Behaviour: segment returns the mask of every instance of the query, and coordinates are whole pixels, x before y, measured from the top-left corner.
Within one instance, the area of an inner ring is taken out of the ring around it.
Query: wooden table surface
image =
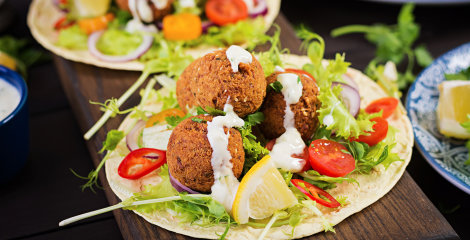
[[[24,238],[35,239],[147,239],[151,237],[163,239],[187,239],[181,235],[174,234],[147,223],[131,212],[120,210],[100,216],[63,228],[58,228],[56,223],[67,217],[116,203],[117,199],[107,185],[106,181],[101,181],[105,189],[94,194],[87,190],[82,193],[78,187],[84,182],[70,174],[69,167],[84,175],[103,158],[97,153],[101,146],[105,132],[118,126],[122,117],[113,118],[91,141],[84,142],[81,136],[101,115],[97,107],[89,104],[88,100],[103,101],[111,97],[118,97],[138,77],[139,73],[100,69],[54,57],[54,65],[48,64],[31,69],[29,79],[31,119],[31,150],[29,162],[20,174],[8,184],[1,185],[0,202],[0,239]],[[448,183],[428,166],[416,150],[407,171],[394,189],[376,203],[347,219],[335,227],[337,234],[323,233],[313,236],[323,239],[457,239],[458,235],[446,220],[450,222],[463,239],[470,238],[468,227],[470,212],[469,207],[470,197]],[[352,23],[394,22],[399,6],[362,3],[339,5],[325,3],[309,6],[307,0],[295,5],[283,3],[283,12],[296,23],[303,22],[325,37],[327,46],[326,55],[330,58],[336,51],[344,51],[354,67],[362,69],[373,56],[373,49],[361,37],[355,36],[332,39],[327,35],[332,28]],[[426,42],[435,57],[453,47],[470,40],[469,27],[459,21],[470,8],[457,6],[444,8],[426,7],[417,10],[417,21],[423,24],[422,41]],[[297,53],[299,42],[285,18],[281,15],[276,21],[282,28],[282,41],[284,46],[290,48],[293,53]],[[19,36],[27,35],[22,17],[9,32]],[[25,11],[28,1],[11,1],[14,8],[22,15]],[[133,106],[140,100],[134,95],[122,108]],[[430,17],[438,13],[445,18],[440,19]],[[457,25],[446,25],[456,21]],[[436,204],[444,216],[436,209]],[[105,179],[102,171],[100,178]],[[456,206],[461,206],[456,210],[452,209]]]

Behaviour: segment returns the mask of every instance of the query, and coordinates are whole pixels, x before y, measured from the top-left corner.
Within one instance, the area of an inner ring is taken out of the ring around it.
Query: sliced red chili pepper
[[[322,189],[307,182],[299,179],[291,179],[291,183],[311,199],[322,205],[326,207],[333,208],[339,207],[341,204],[332,196],[328,193]],[[329,200],[330,201],[326,201],[326,200],[321,198],[320,196],[322,196]]]
[[[74,21],[70,21],[65,17],[67,16],[62,16],[64,17],[59,18],[54,25],[54,29],[57,30],[65,29],[66,28],[70,27],[76,23]]]
[[[118,168],[118,173],[121,177],[129,179],[137,179],[142,177],[157,169],[163,165],[166,161],[166,152],[161,150],[150,148],[141,148],[135,150],[131,152],[125,157],[121,163]]]

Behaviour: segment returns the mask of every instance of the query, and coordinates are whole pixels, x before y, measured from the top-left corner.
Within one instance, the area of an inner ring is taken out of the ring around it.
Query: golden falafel
[[[301,135],[303,140],[305,141],[309,140],[314,133],[319,123],[317,110],[321,104],[317,97],[319,90],[314,80],[306,75],[294,73],[298,75],[303,86],[302,95],[296,104],[291,104],[290,107],[294,114],[295,126]],[[265,115],[265,120],[261,123],[259,127],[264,136],[269,139],[277,138],[285,132],[284,123],[284,119],[286,104],[283,94],[275,91],[271,88],[268,88],[267,96],[260,110]],[[284,72],[276,72],[266,78],[269,85],[277,81],[277,76]]]
[[[239,63],[238,68],[238,72],[234,72],[232,68],[231,63],[226,54],[226,49],[214,51],[203,56],[185,69],[186,74],[181,75],[177,83],[177,95],[180,106],[200,106],[204,108],[211,107],[216,109],[223,110],[225,104],[229,103],[234,107],[234,111],[241,117],[245,116],[256,111],[261,105],[266,94],[266,87],[267,85],[263,70],[257,59],[252,54],[252,63]],[[188,88],[194,97],[193,105],[184,100],[190,98],[182,91],[187,91]],[[183,87],[184,84],[189,84],[189,86]]]
[[[190,118],[183,121],[174,128],[169,140],[166,156],[170,174],[182,184],[196,191],[203,192],[210,192],[214,181],[214,174],[211,162],[212,154],[213,150],[207,137],[207,123],[197,123]],[[224,128],[225,132],[229,131],[229,136],[228,149],[232,157],[231,162],[233,165],[232,171],[237,179],[241,175],[245,159],[245,155],[241,135],[239,131],[233,128]],[[206,121],[210,121],[214,118],[211,116],[199,115],[192,118],[198,118]]]

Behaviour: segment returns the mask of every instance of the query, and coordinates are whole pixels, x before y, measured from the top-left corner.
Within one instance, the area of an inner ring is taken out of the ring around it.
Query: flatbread
[[[393,150],[404,160],[392,163],[387,170],[381,165],[377,167],[368,175],[352,175],[360,184],[342,183],[336,188],[329,191],[330,195],[347,197],[348,204],[335,210],[331,210],[323,214],[329,222],[336,225],[346,218],[374,203],[391,190],[401,177],[411,158],[413,142],[412,126],[402,106],[392,116],[387,119],[390,125],[397,129],[396,140],[397,144]],[[178,223],[178,219],[163,211],[152,214],[136,213],[151,223],[171,231],[197,238],[204,238],[215,239],[219,238],[216,233],[221,234],[226,226],[202,227],[188,224]],[[117,173],[117,168],[125,155],[126,147],[124,141],[119,146],[121,150],[112,153],[110,157],[106,162],[106,175],[111,188],[120,199],[124,200],[132,196],[137,189],[133,189],[134,182],[120,177]],[[361,109],[374,100],[387,96],[384,90],[372,80],[357,70],[349,68],[347,74],[354,79],[360,88],[361,102]],[[305,211],[311,214],[301,222],[294,230],[293,238],[299,238],[323,231],[322,219],[314,215],[309,211]],[[245,226],[237,226],[230,229],[227,236],[230,239],[257,239],[264,229]],[[270,229],[266,238],[273,239],[285,239],[290,237],[284,233],[290,233],[293,228],[287,225]],[[283,55],[284,63],[300,68],[304,64],[310,61],[307,56]],[[119,129],[124,130],[130,128],[134,120],[128,116],[123,122]],[[149,103],[145,108],[157,112],[161,107],[161,103]],[[147,182],[150,178],[154,182],[159,180],[151,175],[148,179],[143,178],[139,181]]]
[[[64,15],[53,3],[53,0],[33,0],[30,6],[27,19],[27,23],[34,38],[44,47],[57,55],[73,61],[94,65],[99,67],[122,70],[127,70],[140,71],[144,69],[144,64],[136,60],[128,62],[114,63],[103,61],[91,55],[88,50],[72,50],[65,48],[56,45],[58,34],[53,27],[56,21]],[[266,0],[268,8],[268,12],[266,16],[264,16],[265,22],[265,31],[267,31],[270,27],[279,13],[281,0]],[[188,49],[186,53],[192,55],[195,59],[210,51],[217,49],[220,47],[201,46],[196,48]]]

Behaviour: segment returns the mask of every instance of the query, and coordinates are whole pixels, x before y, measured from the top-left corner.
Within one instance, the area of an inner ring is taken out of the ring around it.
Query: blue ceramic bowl
[[[17,89],[21,97],[20,102],[13,112],[0,121],[0,183],[6,182],[19,172],[26,162],[29,151],[29,118],[27,102],[27,98],[28,92],[26,84],[23,78],[17,73],[3,66],[0,66],[0,81],[5,81],[9,83]]]

